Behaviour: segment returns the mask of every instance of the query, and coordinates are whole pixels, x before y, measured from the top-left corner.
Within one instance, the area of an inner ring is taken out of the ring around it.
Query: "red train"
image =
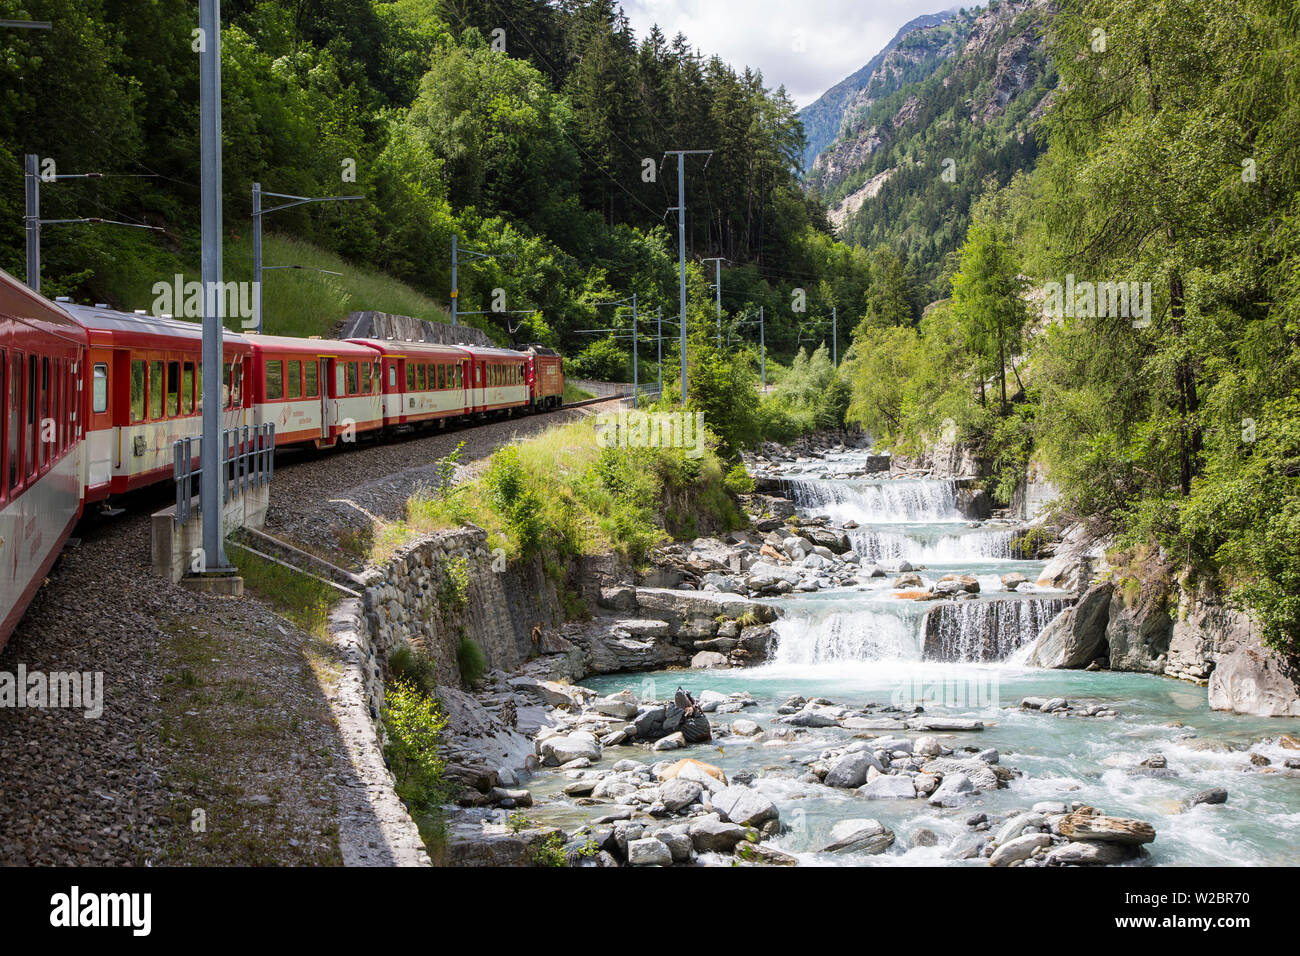
[[[0,649],[6,642],[78,520],[85,504],[173,478],[173,442],[201,434],[201,330],[198,323],[46,300],[0,270],[0,594]],[[534,345],[521,350],[360,339],[338,340],[239,334],[226,330],[223,345],[222,404],[223,429],[274,422],[277,446],[308,445],[327,448],[359,436],[446,425],[448,421],[493,417],[560,407],[564,388],[562,359],[555,351]]]

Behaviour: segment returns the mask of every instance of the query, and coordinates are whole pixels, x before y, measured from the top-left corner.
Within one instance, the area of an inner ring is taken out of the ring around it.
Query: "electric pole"
[[[760,314],[759,318],[760,330],[760,362],[761,390],[765,392],[765,341],[764,318],[764,307],[760,304]]]
[[[219,0],[200,0],[200,27],[202,42],[200,62],[201,242],[203,298],[202,349],[202,419],[200,504],[202,527],[203,571],[229,571],[223,545],[221,488],[224,471],[221,428],[223,324],[218,306],[222,277],[222,164]]]
[[[837,314],[836,307],[832,306],[832,347],[833,367],[837,367]]]
[[[670,150],[665,152],[665,157],[670,154],[677,156],[677,171],[678,203],[675,209],[678,215],[679,243],[679,300],[680,322],[681,402],[684,407],[687,401],[687,309],[685,247],[685,209],[684,160],[686,155],[702,154],[711,157],[712,150]]]
[[[662,305],[657,308],[657,357],[659,397],[662,399]]]

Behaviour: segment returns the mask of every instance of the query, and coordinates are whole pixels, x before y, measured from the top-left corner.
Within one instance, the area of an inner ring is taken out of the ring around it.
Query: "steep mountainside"
[[[960,13],[939,25],[914,29],[880,59],[872,77],[846,105],[838,139],[819,155],[806,178],[807,185],[825,199],[841,238],[860,245],[899,244],[921,282],[936,282],[945,255],[957,247],[966,230],[971,204],[991,181],[1004,185],[1016,172],[1033,166],[1040,147],[1034,134],[1037,121],[1047,107],[1057,78],[1047,56],[1042,31],[1053,9],[1052,0],[1005,0],[987,9]]]
[[[950,10],[936,14],[928,14],[913,19],[903,26],[886,46],[863,67],[825,92],[822,96],[799,112],[808,140],[802,158],[804,170],[810,169],[817,157],[839,137],[843,119],[852,104],[872,80],[885,58],[898,47],[903,38],[917,29],[939,26],[955,16]]]

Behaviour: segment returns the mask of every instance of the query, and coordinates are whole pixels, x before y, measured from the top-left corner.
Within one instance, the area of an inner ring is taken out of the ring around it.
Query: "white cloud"
[[[746,66],[762,71],[768,87],[783,85],[800,108],[871,59],[906,22],[922,14],[946,10],[944,0],[706,0],[621,0],[621,5],[640,41],[655,23],[669,39],[680,32],[706,56],[716,54],[738,70]]]

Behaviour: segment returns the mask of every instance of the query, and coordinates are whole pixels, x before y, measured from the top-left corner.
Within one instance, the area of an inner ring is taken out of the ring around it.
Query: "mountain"
[[[847,106],[870,81],[886,56],[896,49],[905,36],[918,29],[938,26],[955,16],[952,11],[919,16],[905,24],[885,47],[863,67],[826,91],[822,96],[799,112],[807,138],[807,145],[802,158],[803,169],[809,169],[815,160],[839,135],[841,123]]]
[[[1057,76],[1047,56],[1044,29],[1054,9],[1053,0],[1003,0],[984,9],[964,10],[938,24],[914,28],[876,60],[871,76],[844,102],[839,134],[805,172],[805,185],[825,202],[840,238],[860,246],[895,245],[906,255],[916,277],[940,294],[943,259],[962,242],[972,202],[991,185],[1004,186],[1016,172],[1032,168],[1040,149],[1035,127],[1050,103]]]

